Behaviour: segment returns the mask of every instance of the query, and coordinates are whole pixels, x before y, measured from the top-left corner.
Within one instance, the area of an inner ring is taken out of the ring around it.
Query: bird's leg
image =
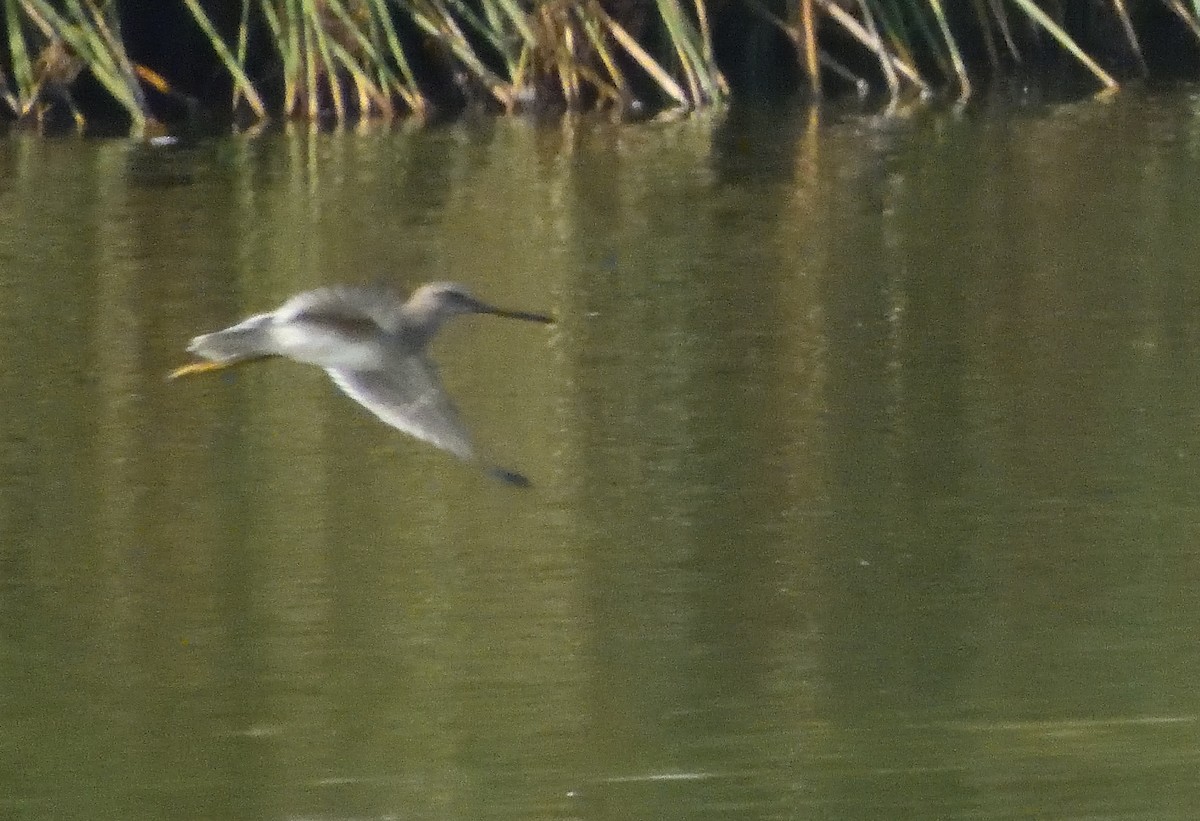
[[[231,366],[234,363],[224,362],[213,362],[206,361],[202,362],[195,362],[176,368],[168,374],[167,378],[173,380],[181,377],[224,369]]]
[[[221,361],[203,361],[190,363],[177,368],[170,372],[167,377],[168,380],[173,380],[181,377],[227,369],[232,367],[267,358],[270,355],[261,355]]]

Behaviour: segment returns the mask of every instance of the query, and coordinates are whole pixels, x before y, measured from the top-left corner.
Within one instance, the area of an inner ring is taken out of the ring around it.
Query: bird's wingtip
[[[488,475],[500,481],[515,487],[523,488],[527,488],[531,487],[531,483],[528,478],[521,474],[498,466],[494,466],[487,469]]]

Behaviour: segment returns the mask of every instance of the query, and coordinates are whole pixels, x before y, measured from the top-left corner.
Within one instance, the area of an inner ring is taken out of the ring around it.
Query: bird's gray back
[[[300,293],[287,300],[276,312],[276,320],[283,323],[309,317],[328,318],[345,322],[368,321],[387,333],[394,333],[399,330],[404,302],[393,290],[381,285],[340,285],[320,288]]]

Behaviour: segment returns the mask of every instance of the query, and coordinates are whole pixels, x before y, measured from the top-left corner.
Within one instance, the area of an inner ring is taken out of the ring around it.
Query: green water
[[[1062,107],[816,119],[799,110],[747,111],[647,124],[493,122],[349,135],[283,134],[169,146],[13,138],[0,143],[0,814],[13,819],[671,819],[1194,818],[1200,815],[1200,275],[1200,92],[1187,90]],[[560,317],[553,329],[482,317],[459,320],[434,346],[444,377],[483,450],[535,482],[518,492],[380,424],[311,368],[273,361],[231,375],[165,382],[190,339],[320,283],[382,279],[406,288],[430,279],[463,279],[483,298]]]

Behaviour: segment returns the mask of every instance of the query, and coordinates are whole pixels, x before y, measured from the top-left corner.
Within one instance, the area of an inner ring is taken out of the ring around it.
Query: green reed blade
[[[663,91],[681,106],[689,107],[689,100],[687,94],[655,60],[636,41],[627,31],[601,8],[597,8],[597,18],[609,31],[616,41],[644,71],[651,76]]]
[[[841,7],[833,5],[826,5],[823,10],[851,36],[869,50],[875,53],[880,61],[887,61],[895,72],[906,79],[923,93],[927,93],[929,89],[928,85],[910,61],[892,49],[888,49],[881,40],[881,34],[888,34],[891,40],[888,20],[877,16],[873,9],[871,18],[874,25],[879,27],[882,31],[876,30],[874,36],[869,32],[854,18]]]
[[[304,91],[306,102],[306,112],[309,122],[315,122],[319,117],[319,101],[317,92],[318,56],[314,33],[309,24],[305,10],[305,6],[312,0],[299,0],[297,19],[300,27],[301,58],[303,62],[304,76]]]
[[[1031,0],[1012,0],[1026,15],[1043,28],[1066,50],[1091,72],[1106,89],[1114,89],[1118,88],[1118,83],[1093,60],[1087,53],[1083,51],[1067,33],[1060,27],[1038,6]]]
[[[697,15],[695,24],[689,14],[680,7],[678,11],[679,19],[683,21],[691,35],[690,40],[690,47],[695,56],[696,64],[701,67],[700,78],[709,102],[719,102],[725,95],[726,84],[715,59],[707,15],[704,10],[703,5],[699,0],[693,0]]]
[[[21,16],[16,0],[5,0],[5,11],[10,59],[15,82],[19,113],[26,109],[25,101],[31,100],[34,84],[32,65],[21,26]]]
[[[239,24],[235,60],[236,64],[244,70],[246,63],[249,29],[249,10],[251,0],[242,0],[242,6]],[[231,107],[235,112],[242,96],[241,85],[235,82],[233,89]]]
[[[694,7],[699,27],[702,46],[702,54],[705,64],[716,65],[712,42],[712,35],[706,7],[704,0],[694,0]]]
[[[475,53],[470,44],[451,17],[428,5],[411,2],[403,6],[417,26],[439,40],[457,58],[460,63],[474,75],[506,109],[512,105],[512,94],[511,85],[498,76],[485,65]]]
[[[331,40],[331,47],[336,46],[334,53],[345,69],[355,75],[356,83],[367,83],[378,100],[384,96],[383,87],[394,85],[400,82],[387,64],[384,56],[378,49],[372,38],[365,33],[340,0],[330,0],[327,7],[342,23],[346,31],[353,39],[354,43],[366,57],[369,67],[379,78],[379,82],[372,80],[361,67],[361,63],[335,40]],[[367,22],[374,27],[376,22],[372,14]]]
[[[286,6],[282,8],[283,16],[271,0],[260,0],[260,8],[271,30],[272,40],[280,56],[284,83],[282,110],[286,116],[294,112],[298,105],[299,87],[299,69],[300,51],[296,34],[293,15],[288,12]]]
[[[519,52],[514,46],[512,39],[505,36],[505,32],[497,29],[490,25],[461,0],[447,0],[448,4],[453,7],[470,28],[478,33],[486,42],[492,46],[505,62],[510,78],[514,70],[516,62],[519,58]]]
[[[289,104],[284,110],[286,117],[309,116],[306,111],[310,95],[307,91],[310,87],[307,71],[311,59],[301,0],[282,0],[279,7],[280,17],[283,27],[283,35],[280,41],[280,48],[284,58],[285,86],[290,85]],[[265,4],[275,0],[262,0]]]
[[[722,97],[722,80],[719,70],[705,55],[711,53],[711,48],[707,46],[700,32],[692,22],[677,0],[658,0],[658,9],[669,34],[692,91],[694,105],[719,101]]]
[[[867,0],[873,4],[878,23],[891,52],[897,56],[901,62],[916,71],[917,63],[917,45],[908,34],[905,16],[901,8],[875,0]],[[946,61],[939,39],[929,27],[921,6],[915,6],[916,0],[908,0],[909,17],[915,17],[912,24],[916,28],[921,40],[927,44],[930,55],[942,73],[949,76],[951,70]],[[922,84],[922,93],[929,93],[930,89],[928,85]]]
[[[628,84],[601,30],[601,25],[594,15],[581,16],[583,29],[596,52],[608,76],[608,81],[602,81],[598,76],[595,82],[601,93],[610,95],[614,102],[619,105],[630,98],[631,94]]]
[[[564,99],[569,110],[573,110],[577,108],[579,94],[578,89],[578,79],[576,75],[577,62],[574,58],[573,50],[573,29],[569,26],[564,26],[561,31],[560,47],[557,51],[557,72],[560,82]]]
[[[679,16],[677,4],[670,0],[657,0],[659,16],[667,30],[668,38],[688,86],[690,104],[694,106],[700,103],[702,96],[698,74],[694,64],[693,55],[690,48],[691,41]]]
[[[892,28],[893,36],[899,41],[905,43],[905,52],[910,55],[909,62],[915,62],[910,57],[916,50],[916,44],[908,36],[908,27],[903,25],[903,20],[908,20],[922,42],[926,44],[929,54],[937,65],[940,72],[948,77],[956,72],[951,58],[947,51],[947,43],[930,25],[927,13],[926,0],[907,0],[902,6],[875,0],[878,6],[892,6],[892,12],[898,18]]]
[[[236,87],[240,88],[256,115],[261,119],[266,119],[266,111],[261,99],[246,75],[216,30],[214,25],[200,6],[198,0],[182,0],[204,32],[226,69],[234,80]]]
[[[68,7],[75,13],[78,21],[71,21],[64,17],[44,0],[25,0],[27,7],[35,10],[52,28],[55,36],[68,44],[92,74],[131,117],[133,129],[140,132],[145,122],[145,113],[130,90],[129,85],[121,76],[102,34],[95,29],[87,19],[81,7],[76,3],[68,3]]]
[[[956,41],[950,29],[940,0],[926,0],[933,12],[943,39],[949,51],[951,62],[958,78],[960,89],[959,100],[969,98],[972,89],[967,71]]]
[[[328,44],[332,54],[342,68],[350,74],[355,83],[359,101],[359,117],[364,118],[370,115],[372,102],[380,112],[390,116],[392,112],[392,107],[383,89],[377,84],[348,50],[335,40],[331,39]]]
[[[338,0],[324,0],[323,6],[318,7],[317,0],[306,0],[304,7],[306,29],[310,32],[310,48],[315,47],[311,63],[313,71],[309,85],[310,103],[310,116],[319,116],[320,110],[319,83],[323,77],[329,92],[331,101],[337,122],[344,123],[346,119],[346,111],[343,93],[335,62],[329,47],[330,38],[327,23],[322,11]]]
[[[858,4],[864,20],[866,30],[871,39],[871,45],[867,47],[876,53],[879,59],[881,73],[883,74],[888,87],[890,100],[894,102],[898,99],[900,92],[900,83],[898,74],[890,59],[875,17],[868,7],[865,0],[858,0]]]
[[[92,0],[88,0],[87,9],[97,32],[98,31],[107,47],[107,51],[114,58],[122,79],[127,87],[138,108],[147,119],[151,117],[148,104],[135,68],[126,51],[119,29],[119,20],[114,11],[108,11],[114,6],[106,6],[104,14]]]
[[[375,13],[375,18],[380,24],[392,58],[400,72],[403,82],[395,85],[392,90],[401,97],[410,110],[422,116],[428,108],[428,103],[420,89],[391,19],[385,0],[369,0]]]
[[[532,44],[536,39],[529,22],[529,13],[521,7],[517,0],[486,0],[486,7],[490,13],[503,12],[509,23],[519,34],[525,44]]]

